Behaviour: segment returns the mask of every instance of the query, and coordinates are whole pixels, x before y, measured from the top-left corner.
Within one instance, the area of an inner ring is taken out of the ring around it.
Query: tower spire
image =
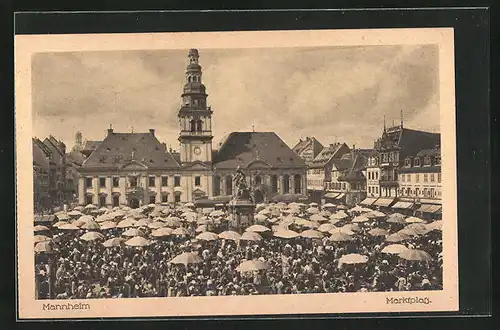
[[[385,133],[386,129],[386,117],[384,113],[383,118],[383,130]]]
[[[402,128],[403,126],[403,111],[401,108],[400,115],[400,124]]]

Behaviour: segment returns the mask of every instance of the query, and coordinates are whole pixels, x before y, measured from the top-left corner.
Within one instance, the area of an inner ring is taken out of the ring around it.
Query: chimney
[[[114,132],[113,131],[112,124],[111,123],[107,131],[109,136],[110,135]]]
[[[150,134],[154,135],[155,133],[155,129],[149,129]]]
[[[352,149],[355,150],[356,149],[355,144],[353,144]]]

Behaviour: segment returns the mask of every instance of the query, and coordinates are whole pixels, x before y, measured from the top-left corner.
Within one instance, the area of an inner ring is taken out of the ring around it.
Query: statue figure
[[[241,170],[239,166],[238,167],[236,171],[235,179],[236,187],[235,198],[240,199],[246,199],[252,201],[252,197],[250,193],[250,190],[247,185],[246,181],[246,177],[242,170]]]

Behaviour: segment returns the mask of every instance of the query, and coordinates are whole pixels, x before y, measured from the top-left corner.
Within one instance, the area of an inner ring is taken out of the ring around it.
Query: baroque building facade
[[[308,166],[307,175],[307,189],[310,200],[320,203],[326,196],[325,193],[326,184],[331,183],[331,175],[334,162],[350,151],[349,147],[344,143],[334,143],[323,149]]]
[[[179,134],[179,152],[174,152],[158,140],[154,128],[145,133],[117,133],[110,127],[105,140],[82,146],[82,153],[90,153],[79,169],[78,197],[80,205],[93,204],[107,207],[111,206],[126,205],[134,208],[146,204],[188,202],[220,196],[232,195],[235,190],[234,176],[237,169],[242,170],[245,174],[255,200],[259,202],[277,194],[306,194],[306,163],[273,132],[233,132],[221,143],[218,151],[212,148],[212,108],[207,103],[206,88],[202,81],[202,68],[199,63],[199,50],[191,49],[188,54],[188,63],[185,75],[185,84],[181,95],[182,103],[178,112]]]

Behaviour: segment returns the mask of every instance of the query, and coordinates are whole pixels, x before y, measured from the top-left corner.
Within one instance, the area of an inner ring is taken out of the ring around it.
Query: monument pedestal
[[[254,224],[254,220],[255,204],[249,199],[241,199],[237,198],[232,200],[228,203],[228,207],[232,218],[229,224],[229,229],[237,232],[241,234],[246,230],[244,229]]]

